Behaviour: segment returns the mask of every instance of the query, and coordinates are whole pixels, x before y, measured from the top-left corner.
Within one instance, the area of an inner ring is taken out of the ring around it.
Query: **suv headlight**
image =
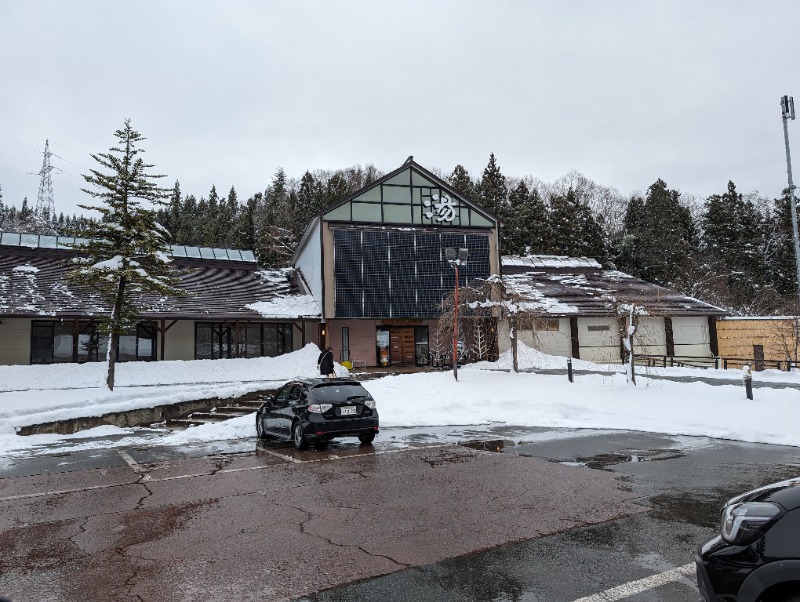
[[[767,502],[746,502],[732,504],[725,507],[722,512],[721,525],[721,536],[727,542],[734,545],[747,545],[761,536],[767,526],[781,511],[781,507],[775,504]]]

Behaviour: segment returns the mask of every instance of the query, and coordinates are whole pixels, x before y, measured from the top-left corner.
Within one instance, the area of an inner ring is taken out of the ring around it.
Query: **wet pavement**
[[[20,462],[0,483],[0,592],[14,600],[196,600],[292,599],[349,582],[433,564],[450,558],[644,512],[612,475],[518,455],[506,455],[450,444],[420,447],[341,444],[322,452],[298,452],[285,446],[260,446],[252,452],[154,460],[150,449],[116,450],[122,464],[114,465],[98,451],[94,469],[85,457],[76,470],[53,470],[20,476]],[[57,469],[63,458],[51,459]]]
[[[541,433],[544,440],[519,444],[504,439],[486,439],[488,449],[499,449],[501,453],[537,458],[615,475],[618,480],[648,512],[489,550],[307,596],[304,600],[316,602],[354,602],[379,599],[389,601],[478,601],[501,600],[558,602],[564,601],[605,602],[616,600],[672,602],[700,602],[691,563],[695,548],[717,532],[721,505],[733,495],[764,484],[800,474],[800,449],[699,438],[662,436],[638,433],[558,432]]]
[[[717,530],[720,506],[732,495],[762,484],[800,474],[800,449],[716,440],[615,431],[516,428],[498,424],[484,428],[383,429],[374,446],[335,442],[325,451],[298,452],[285,445],[241,440],[178,449],[148,445],[131,448],[79,450],[0,461],[0,594],[15,600],[299,600],[316,601],[401,600],[636,601],[695,602],[700,599],[689,567],[694,549]]]

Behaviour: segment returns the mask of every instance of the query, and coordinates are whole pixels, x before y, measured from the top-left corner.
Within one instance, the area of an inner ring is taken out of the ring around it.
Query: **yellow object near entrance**
[[[353,366],[352,362],[350,361],[343,361],[342,360],[341,365],[349,370],[351,370]]]

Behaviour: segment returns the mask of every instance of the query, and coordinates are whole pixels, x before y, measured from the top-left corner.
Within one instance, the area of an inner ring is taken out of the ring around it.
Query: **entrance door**
[[[753,345],[755,370],[758,371],[762,371],[765,369],[764,360],[764,352],[763,345]]]
[[[391,364],[394,366],[415,366],[415,346],[414,327],[394,327],[390,329],[390,352]]]

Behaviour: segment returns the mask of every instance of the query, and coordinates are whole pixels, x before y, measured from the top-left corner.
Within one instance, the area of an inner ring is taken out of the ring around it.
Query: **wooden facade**
[[[729,368],[739,368],[745,363],[750,363],[753,370],[761,370],[765,368],[787,368],[787,362],[797,363],[798,359],[798,329],[800,325],[800,318],[782,316],[784,317],[728,317],[720,319],[716,322],[719,355],[727,364]]]

